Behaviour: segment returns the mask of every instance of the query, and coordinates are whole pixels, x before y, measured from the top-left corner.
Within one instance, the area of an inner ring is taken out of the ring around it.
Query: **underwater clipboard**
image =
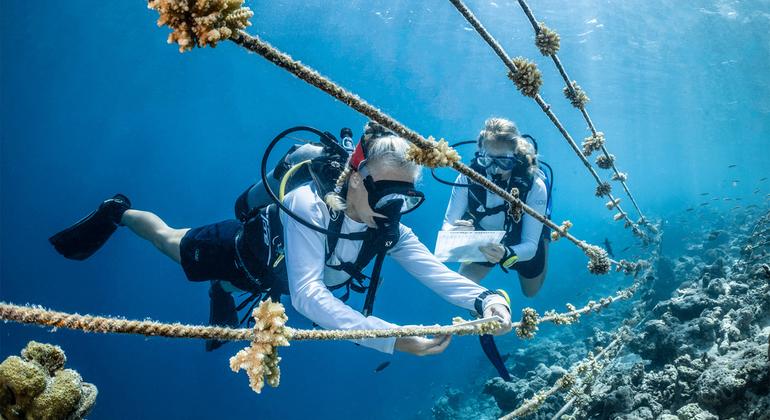
[[[438,233],[434,255],[442,262],[487,262],[487,259],[478,248],[489,243],[500,243],[505,234],[505,231],[442,231]]]

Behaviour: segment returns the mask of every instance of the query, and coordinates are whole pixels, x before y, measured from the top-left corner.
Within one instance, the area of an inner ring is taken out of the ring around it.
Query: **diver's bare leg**
[[[463,276],[477,283],[478,283],[491,271],[494,266],[487,266],[479,264],[473,263],[463,263],[460,268],[459,273]]]
[[[142,238],[149,241],[159,250],[177,263],[181,263],[180,248],[180,243],[182,238],[190,228],[180,229],[175,229],[170,227],[158,216],[153,213],[139,210],[129,209],[122,216],[121,223],[126,226],[137,235]]]

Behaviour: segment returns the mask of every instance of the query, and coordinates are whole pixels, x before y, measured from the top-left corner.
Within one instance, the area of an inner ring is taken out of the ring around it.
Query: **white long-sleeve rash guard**
[[[393,328],[398,326],[373,316],[366,317],[334,296],[327,287],[341,284],[348,279],[348,274],[326,267],[326,240],[325,235],[304,226],[281,211],[281,220],[284,227],[285,256],[292,304],[297,311],[323,328],[330,329],[370,329]],[[473,310],[476,298],[487,289],[452,271],[435,258],[408,227],[401,225],[399,242],[389,253],[406,271],[449,302],[463,308]],[[327,228],[330,218],[328,208],[310,185],[306,184],[288,193],[283,203],[298,216],[319,227]],[[328,263],[337,264],[343,261],[354,262],[362,245],[362,241],[351,241],[340,238]],[[362,345],[387,353],[393,353],[396,338],[375,339],[353,340]],[[345,217],[341,233],[363,232],[368,226]],[[484,298],[484,307],[494,303],[507,304],[501,296],[494,294]]]
[[[513,250],[519,258],[520,262],[527,261],[535,257],[542,230],[542,223],[526,213],[522,221],[523,225],[520,243],[512,246]],[[456,221],[461,219],[466,212],[469,204],[468,196],[469,192],[467,187],[454,186],[452,190],[452,194],[445,215],[442,230],[449,230]],[[547,193],[545,184],[540,176],[535,176],[533,184],[526,198],[526,204],[540,214],[544,214],[547,206]],[[480,225],[483,230],[504,230],[505,215],[503,211],[499,213],[482,218]],[[486,193],[487,208],[493,208],[504,203],[503,199],[494,193]],[[459,184],[468,184],[467,176],[460,174],[455,182]]]

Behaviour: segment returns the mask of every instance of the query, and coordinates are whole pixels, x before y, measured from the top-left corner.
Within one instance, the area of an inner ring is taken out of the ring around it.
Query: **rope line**
[[[602,195],[608,197],[611,202],[617,203],[618,201],[609,190],[609,183],[603,181],[579,147],[552,110],[550,105],[545,101],[539,93],[535,93],[532,97],[562,135],[594,179],[597,184],[597,195]],[[478,19],[464,3],[462,0],[449,0],[451,4],[455,7],[466,20],[492,49],[509,70],[511,74],[516,75],[520,70],[498,42],[486,29]],[[635,222],[630,219],[627,212],[623,210],[619,204],[614,204],[614,208],[618,211],[617,221],[621,219],[625,220],[625,226],[632,228],[633,234],[645,240],[648,240],[647,236],[640,230]]]
[[[618,170],[605,145],[602,143],[600,146],[602,152],[609,161],[616,178],[620,182],[640,217],[640,224],[647,226],[652,227],[647,221],[630,190],[620,171]],[[556,67],[566,84],[566,88],[572,97],[579,97],[578,92],[575,88],[574,83],[567,73],[556,52],[553,52],[550,56]],[[531,24],[536,35],[540,34],[541,30],[541,25],[536,19],[531,9],[525,0],[518,0],[518,3],[524,12]],[[599,132],[597,131],[589,114],[585,107],[585,103],[580,103],[578,108],[587,124],[593,136],[598,136]]]
[[[300,79],[339,100],[358,112],[384,126],[423,150],[430,150],[435,147],[435,143],[407,127],[387,114],[373,106],[363,99],[323,76],[315,70],[291,57],[255,35],[251,35],[243,31],[239,31],[230,39],[235,43],[261,56],[276,65],[290,72]],[[593,262],[600,262],[599,266],[604,266],[605,260],[620,267],[620,262],[608,258],[605,250],[577,238],[555,223],[537,212],[521,200],[498,186],[460,161],[453,161],[451,167],[512,204],[518,207],[531,216],[569,240],[584,251]],[[596,271],[597,274],[605,274],[607,271]]]

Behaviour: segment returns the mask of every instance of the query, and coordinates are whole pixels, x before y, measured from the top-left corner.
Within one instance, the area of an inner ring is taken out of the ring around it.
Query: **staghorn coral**
[[[603,132],[597,132],[586,138],[582,141],[583,152],[585,156],[590,156],[593,151],[597,151],[601,150],[604,145],[605,141],[605,137]]]
[[[589,258],[588,269],[592,274],[605,274],[609,272],[611,265],[607,252],[602,248],[594,245],[584,244],[585,248],[584,249],[586,254]]]
[[[256,393],[261,393],[265,380],[271,387],[277,387],[280,382],[280,372],[279,363],[281,359],[277,352],[277,346],[289,346],[285,324],[288,319],[285,313],[283,305],[275,303],[268,299],[255,308],[252,315],[255,321],[254,331],[255,335],[250,347],[242,349],[234,356],[230,358],[230,366],[233,372],[237,372],[242,369],[246,371],[249,378],[250,386]]]
[[[535,63],[522,57],[517,57],[512,60],[517,70],[516,72],[509,72],[508,76],[514,83],[519,91],[524,95],[530,97],[534,97],[538,95],[540,87],[542,86],[542,75]]]
[[[66,361],[66,357],[61,347],[30,341],[21,353],[22,357],[10,356],[0,364],[0,417],[9,419],[82,419],[89,413],[94,404],[98,392],[96,387],[89,383],[84,383],[76,371],[63,368]]]
[[[611,178],[613,181],[626,182],[628,177],[627,173],[621,172],[615,172],[617,173],[613,174]]]
[[[173,30],[168,39],[169,44],[174,43],[178,44],[180,52],[190,51],[195,45],[201,47],[207,46],[216,47],[217,43],[229,38],[239,31],[250,25],[249,19],[253,16],[253,12],[247,7],[243,7],[243,0],[149,0],[148,8],[155,10],[160,14],[157,22],[158,26],[168,26]]]
[[[610,169],[614,165],[615,159],[614,155],[610,154],[605,154],[607,155],[601,155],[596,158],[596,164],[602,169]]]
[[[533,338],[538,329],[539,318],[537,312],[532,308],[527,307],[522,309],[522,319],[520,323],[515,330],[518,337],[525,339],[529,339]]]
[[[542,22],[540,22],[538,27],[535,44],[543,56],[549,56],[557,53],[560,47],[560,37],[558,33],[548,27]]]
[[[620,203],[621,199],[619,198],[614,198],[616,199],[612,200],[609,201],[605,204],[608,210],[612,210]]]
[[[573,106],[579,109],[583,109],[590,99],[582,88],[581,88],[574,79],[571,83],[572,89],[567,86],[563,89],[565,96],[570,102]]]
[[[457,151],[449,146],[446,140],[442,139],[437,142],[431,135],[427,140],[430,144],[431,148],[425,148],[412,144],[406,154],[407,158],[420,165],[432,168],[450,166],[457,162],[459,162],[461,158]]]
[[[602,182],[604,183],[599,184],[596,189],[595,194],[598,197],[609,196],[610,192],[611,193],[612,189],[611,185],[607,182]]]

